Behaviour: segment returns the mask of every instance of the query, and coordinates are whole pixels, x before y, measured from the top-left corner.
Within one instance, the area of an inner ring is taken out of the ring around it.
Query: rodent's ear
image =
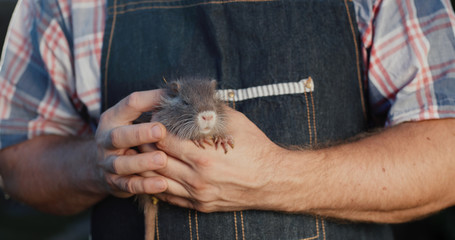
[[[179,93],[180,89],[180,84],[177,82],[171,82],[169,85],[169,89],[170,89],[172,93],[177,94]]]
[[[214,89],[216,89],[217,85],[217,81],[215,79],[211,79],[210,84],[210,86]]]

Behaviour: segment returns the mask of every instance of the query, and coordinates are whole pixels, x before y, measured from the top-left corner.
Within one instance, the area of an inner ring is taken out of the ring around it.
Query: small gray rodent
[[[193,141],[198,147],[205,148],[204,144],[212,145],[212,142],[216,149],[220,144],[226,154],[229,146],[234,149],[234,141],[232,137],[226,134],[226,114],[224,108],[225,103],[216,96],[216,80],[201,78],[186,78],[172,81],[166,82],[165,93],[162,97],[159,105],[155,110],[151,112],[151,121],[159,121],[165,126],[168,132],[177,136],[182,139],[188,139]],[[154,239],[156,225],[157,205],[157,199],[150,195],[138,195],[139,204],[143,208],[145,217],[145,239],[150,240]]]
[[[216,80],[201,78],[186,78],[172,81],[166,84],[165,92],[157,109],[152,112],[152,120],[161,122],[169,132],[177,136],[182,139],[187,139],[191,140],[198,146],[204,148],[204,143],[210,144],[210,140],[214,143],[216,148],[220,143],[226,154],[228,150],[227,144],[233,149],[233,139],[226,134],[226,116],[224,108],[225,103],[216,96]]]

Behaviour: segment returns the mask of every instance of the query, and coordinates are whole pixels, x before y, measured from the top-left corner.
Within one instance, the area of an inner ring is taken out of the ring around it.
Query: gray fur
[[[166,84],[166,93],[162,98],[160,105],[153,113],[153,118],[163,124],[169,132],[177,136],[182,139],[199,140],[208,137],[225,137],[226,114],[223,108],[224,102],[216,97],[216,80],[200,78],[187,78],[173,81]],[[217,121],[212,131],[207,134],[202,134],[197,123],[197,115],[204,111],[213,111],[216,113]]]

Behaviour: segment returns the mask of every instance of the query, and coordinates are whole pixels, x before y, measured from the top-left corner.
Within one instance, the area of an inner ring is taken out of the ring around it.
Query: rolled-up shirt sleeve
[[[372,114],[387,126],[397,125],[404,122],[455,117],[455,18],[450,1],[440,0],[428,1],[424,0],[416,1],[387,1],[378,0],[374,1],[356,1],[357,15],[359,23],[364,54],[364,60],[367,72],[370,108]]]
[[[53,134],[60,135],[74,135],[83,136],[91,133],[89,122],[84,117],[84,106],[78,99],[75,87],[72,34],[71,18],[69,6],[58,5],[63,1],[34,1],[27,0],[19,2],[11,20],[3,52],[0,68],[0,148],[4,148],[36,136]]]

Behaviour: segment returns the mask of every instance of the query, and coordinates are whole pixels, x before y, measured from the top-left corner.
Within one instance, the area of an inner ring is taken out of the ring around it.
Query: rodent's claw
[[[210,142],[209,139],[205,138],[201,141],[203,141],[203,143],[205,143],[209,145],[209,146],[213,146],[213,143]]]
[[[222,142],[221,144],[224,150],[224,153],[227,154],[228,150],[228,149],[225,142]]]
[[[233,150],[234,148],[234,140],[232,136],[228,135],[227,138],[227,143]]]
[[[214,146],[215,150],[217,150],[219,146],[221,146],[226,154],[228,151],[229,146],[230,148],[234,149],[234,140],[232,136],[229,135],[224,137],[216,136],[209,138],[198,139],[196,140],[192,140],[195,145],[200,148],[205,149],[204,143],[209,145],[210,146]],[[210,142],[210,138],[211,139],[212,142]]]
[[[195,145],[200,148],[205,149],[205,145],[204,147],[203,142],[201,139],[196,139],[198,140],[192,140]]]
[[[217,137],[216,139],[217,143],[216,145],[217,147],[219,143],[220,144],[224,150],[225,154],[227,154],[228,150],[228,146],[230,146],[233,150],[234,148],[234,140],[232,136],[228,135],[224,137]]]
[[[212,140],[214,144],[215,148],[215,150],[217,150],[220,143],[220,139],[217,135],[216,137],[212,137]]]

